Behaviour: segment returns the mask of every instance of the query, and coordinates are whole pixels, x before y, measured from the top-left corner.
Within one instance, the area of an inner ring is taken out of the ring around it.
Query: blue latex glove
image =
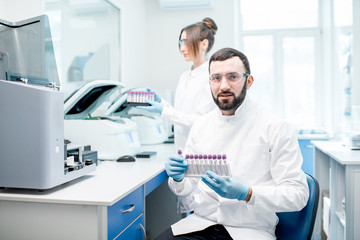
[[[226,179],[223,178],[217,174],[211,171],[207,171],[207,175],[203,175],[202,177],[202,181],[222,197],[232,199],[244,200],[245,199],[247,195],[249,190],[249,186],[245,184],[242,183],[234,178]]]
[[[161,97],[154,91],[149,88],[147,88],[147,92],[154,92],[154,100],[155,102],[159,102],[160,104],[161,100]]]
[[[134,108],[138,109],[143,110],[150,112],[157,113],[161,114],[163,110],[163,104],[159,102],[147,100],[145,101],[151,105],[152,106],[137,106]]]
[[[170,155],[165,164],[166,171],[169,177],[171,177],[176,181],[180,181],[184,179],[185,171],[186,171],[188,166],[187,162],[183,161],[185,160],[182,156],[178,155]]]

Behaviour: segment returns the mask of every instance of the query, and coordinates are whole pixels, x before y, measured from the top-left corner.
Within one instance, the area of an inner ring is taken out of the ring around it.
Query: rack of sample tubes
[[[185,173],[185,177],[200,177],[203,175],[205,175],[208,170],[212,171],[224,178],[231,178],[231,173],[229,163],[227,162],[227,158],[225,154],[221,155],[213,154],[185,154],[185,160],[188,164],[188,168]],[[180,155],[183,153],[179,149],[178,153]]]
[[[134,91],[127,91],[127,103],[125,103],[129,106],[150,106],[150,104],[146,102],[147,100],[152,101],[154,101],[154,97],[155,93],[154,92]]]

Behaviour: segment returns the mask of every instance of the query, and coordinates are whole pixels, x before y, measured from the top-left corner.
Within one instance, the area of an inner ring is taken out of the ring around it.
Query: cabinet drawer
[[[144,200],[143,189],[143,185],[113,205],[107,208],[108,232],[108,239],[113,239],[141,214],[143,213]]]
[[[141,240],[145,239],[144,233],[145,229],[143,227],[143,215],[141,215],[138,219],[125,229],[125,231],[120,234],[116,239],[117,240]]]

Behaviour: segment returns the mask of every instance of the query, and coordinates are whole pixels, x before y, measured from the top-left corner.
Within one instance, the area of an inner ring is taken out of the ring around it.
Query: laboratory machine
[[[67,142],[64,138],[63,102],[64,96],[59,87],[59,81],[49,25],[47,16],[43,15],[14,23],[0,20],[0,110],[1,114],[0,133],[0,187],[8,188],[49,189],[92,172],[96,169],[97,155],[96,151],[92,151],[90,146],[67,150]]]
[[[65,137],[70,140],[72,144],[85,145],[91,145],[93,149],[98,152],[98,158],[102,160],[116,160],[121,157],[127,155],[134,155],[140,152],[141,145],[138,134],[137,124],[132,120],[128,118],[114,118],[96,115],[99,110],[110,98],[112,94],[116,94],[123,86],[120,82],[105,80],[97,80],[86,83],[65,100],[64,108],[65,126]]]
[[[128,104],[128,92],[133,93],[133,92],[137,93],[146,92],[146,88],[138,88],[125,91],[117,98],[113,102],[105,113],[105,116],[115,118],[128,118],[132,120],[137,123],[139,137],[141,144],[145,145],[154,144],[160,144],[165,142],[168,138],[167,133],[165,129],[163,120],[158,115],[141,110],[136,109],[136,107]]]

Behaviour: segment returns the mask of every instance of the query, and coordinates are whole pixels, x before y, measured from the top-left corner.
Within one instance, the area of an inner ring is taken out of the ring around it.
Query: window
[[[243,30],[257,30],[272,29],[299,28],[318,27],[318,3],[314,0],[305,0],[301,1],[295,0],[241,0],[241,12],[243,19]]]
[[[324,123],[324,116],[315,114],[321,102],[316,100],[321,93],[321,88],[317,82],[321,77],[321,48],[320,44],[321,36],[318,17],[318,2],[313,0],[298,1],[280,0],[269,1],[265,0],[241,0],[242,31],[241,36],[243,52],[248,56],[255,81],[249,93],[252,99],[276,113],[299,129],[304,128],[321,128]]]

